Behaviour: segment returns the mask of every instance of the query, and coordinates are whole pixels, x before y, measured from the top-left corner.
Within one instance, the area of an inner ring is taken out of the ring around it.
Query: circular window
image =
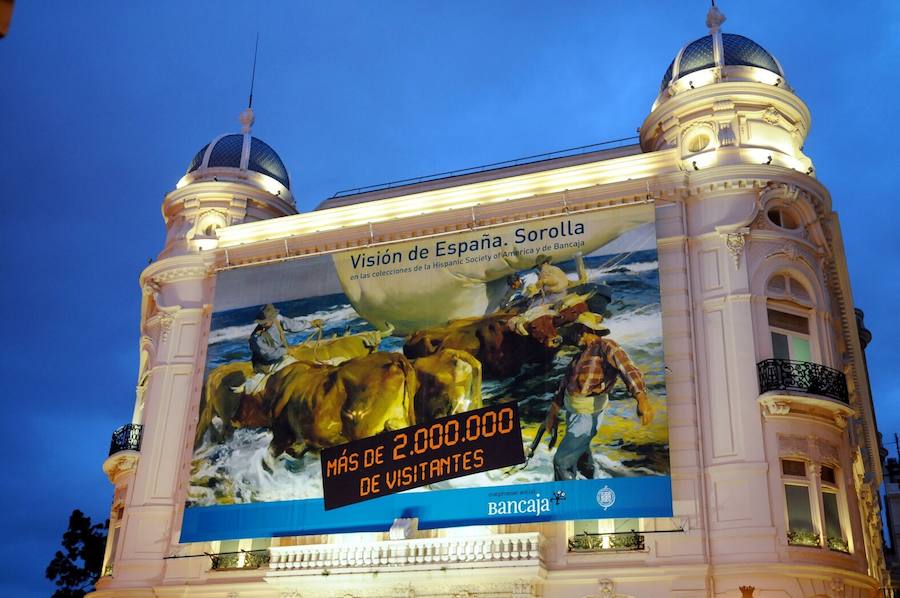
[[[767,216],[770,221],[777,226],[785,229],[792,230],[799,228],[800,224],[799,218],[794,211],[784,207],[775,207],[767,210]]]
[[[711,137],[705,133],[699,133],[691,138],[688,143],[688,150],[693,153],[701,151],[708,147],[711,141]]]

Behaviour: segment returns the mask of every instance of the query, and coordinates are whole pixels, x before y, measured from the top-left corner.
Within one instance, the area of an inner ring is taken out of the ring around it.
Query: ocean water
[[[640,426],[634,402],[621,382],[614,388],[600,429],[591,446],[598,473],[603,477],[668,475],[668,434],[657,255],[655,249],[613,256],[586,256],[585,261],[590,281],[610,285],[614,295],[604,315],[612,339],[619,342],[641,369],[657,414],[650,426]],[[272,432],[263,428],[239,428],[226,443],[214,443],[208,434],[193,455],[188,504],[199,506],[322,497],[321,469],[317,453],[311,452],[298,459],[284,455],[273,459],[268,450]],[[485,380],[482,389],[485,404],[503,401],[518,401],[524,442],[530,444],[567,367],[577,350],[561,350],[550,365],[528,364],[515,376],[504,380]],[[289,344],[299,344],[314,333],[311,321],[322,320],[324,337],[373,329],[367,322],[358,316],[342,293],[276,304],[283,315],[309,330],[286,334]],[[247,343],[259,306],[213,313],[207,358],[207,373],[222,364],[234,361],[249,361],[250,355]],[[527,466],[476,474],[431,485],[436,489],[524,483],[553,480],[552,451],[547,446],[548,433]],[[402,351],[404,337],[386,337],[379,346],[380,351]],[[574,261],[558,265],[576,278]],[[536,276],[531,272],[525,276],[527,284]],[[560,426],[559,439],[564,435],[564,425]]]

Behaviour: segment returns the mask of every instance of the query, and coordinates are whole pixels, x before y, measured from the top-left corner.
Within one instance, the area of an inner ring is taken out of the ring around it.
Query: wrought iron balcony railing
[[[568,547],[569,552],[604,552],[627,551],[643,551],[645,547],[645,539],[643,535],[635,532],[604,533],[591,533],[585,532],[569,538]]]
[[[780,390],[802,392],[826,397],[849,405],[849,397],[845,374],[840,371],[818,364],[808,362],[779,359],[767,359],[757,363],[759,385],[761,393]]]
[[[128,450],[133,451],[139,451],[140,449],[142,434],[142,425],[138,424],[128,424],[119,427],[113,432],[110,445],[109,456],[119,452]]]

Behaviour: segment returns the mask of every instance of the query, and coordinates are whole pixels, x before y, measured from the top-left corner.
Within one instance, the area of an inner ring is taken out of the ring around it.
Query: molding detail
[[[829,588],[829,594],[830,598],[845,598],[846,594],[846,588],[844,583],[842,579],[838,578],[834,578],[830,581]]]
[[[790,412],[790,403],[783,401],[769,401],[764,403],[770,415],[788,415]]]
[[[203,279],[211,275],[214,271],[213,267],[206,265],[200,266],[190,266],[178,267],[161,271],[152,275],[148,280],[148,284],[154,284],[158,286],[178,281],[196,279]]]
[[[749,228],[742,228],[733,232],[721,233],[725,240],[727,249],[732,257],[736,268],[740,270],[740,262],[746,243],[746,239],[749,232]]]
[[[164,307],[160,306],[159,309],[159,319],[161,335],[161,341],[165,342],[168,340],[171,330],[173,324],[178,312],[181,310],[181,306]]]
[[[614,582],[610,579],[606,578],[599,581],[599,596],[602,598],[613,598],[615,595],[615,587]]]
[[[103,469],[111,483],[115,484],[115,480],[121,475],[135,469],[139,458],[139,452],[129,450],[117,452],[106,459],[103,464]]]

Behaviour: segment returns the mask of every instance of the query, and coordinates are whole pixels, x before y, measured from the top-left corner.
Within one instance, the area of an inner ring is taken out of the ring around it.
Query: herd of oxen
[[[402,352],[378,351],[379,343],[390,332],[368,331],[329,338],[311,337],[287,350],[293,362],[268,375],[261,389],[251,393],[244,392],[244,382],[255,373],[251,362],[228,362],[209,372],[205,383],[194,447],[228,440],[237,428],[263,428],[271,430],[270,454],[275,458],[283,453],[296,457],[308,452],[482,407],[482,380],[499,380],[516,376],[527,363],[551,365],[566,336],[567,326],[586,310],[601,313],[608,300],[592,289],[581,288],[554,303],[534,306],[524,310],[502,310],[483,316],[453,320],[441,326],[416,331],[406,337]]]

